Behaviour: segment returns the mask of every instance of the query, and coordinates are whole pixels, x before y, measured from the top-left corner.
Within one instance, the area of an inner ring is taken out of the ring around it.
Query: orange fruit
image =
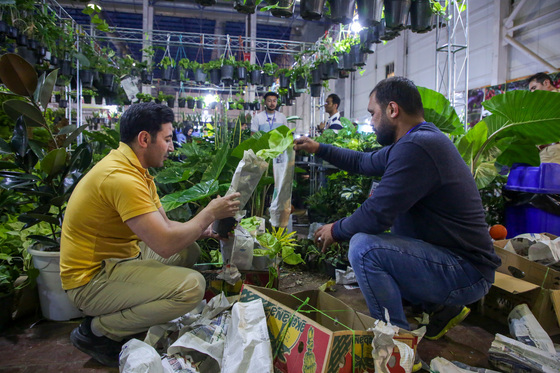
[[[496,224],[491,227],[489,231],[490,236],[495,240],[501,240],[506,238],[507,234],[507,230],[504,226],[500,224]]]

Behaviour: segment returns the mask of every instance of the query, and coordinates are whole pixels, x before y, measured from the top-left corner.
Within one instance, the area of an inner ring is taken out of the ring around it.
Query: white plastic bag
[[[234,230],[234,235],[227,241],[220,241],[220,243],[223,261],[226,264],[233,264],[240,270],[249,270],[252,265],[253,258],[254,238],[246,229],[238,225]]]
[[[137,339],[132,339],[123,345],[121,352],[119,355],[119,371],[129,373],[164,373],[164,371],[160,356],[153,347]]]
[[[222,363],[222,373],[239,373],[250,372],[267,373],[273,371],[273,364],[271,344],[268,331],[265,313],[261,299],[257,299],[253,301],[244,303],[238,302],[233,306],[231,320],[226,338]]]

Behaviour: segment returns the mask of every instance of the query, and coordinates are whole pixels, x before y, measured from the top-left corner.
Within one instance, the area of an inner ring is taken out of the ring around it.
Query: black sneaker
[[[118,367],[119,363],[119,355],[123,343],[115,341],[103,336],[102,337],[98,337],[93,334],[91,327],[92,317],[88,316],[84,320],[80,325],[71,332],[70,339],[73,345],[81,351],[89,355],[101,364],[112,367]]]
[[[444,306],[441,310],[434,312],[430,317],[425,336],[428,340],[436,340],[440,338],[449,330],[464,320],[470,312],[470,309],[464,306]]]

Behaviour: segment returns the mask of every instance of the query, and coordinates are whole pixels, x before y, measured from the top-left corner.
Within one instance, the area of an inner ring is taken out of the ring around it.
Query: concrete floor
[[[70,331],[77,326],[81,320],[58,322],[43,320],[38,316],[31,316],[15,322],[0,335],[0,372],[20,373],[43,372],[118,372],[118,368],[106,368],[72,346],[69,340]],[[428,363],[433,358],[438,356],[479,367],[489,367],[487,353],[496,332],[508,335],[507,327],[481,316],[474,310],[463,323],[450,331],[439,341],[422,340],[418,348],[421,358]],[[295,272],[283,272],[279,284],[280,290],[290,293],[304,290],[315,289],[327,280],[324,274]],[[359,289],[348,290],[336,284],[330,294],[340,299],[357,311],[367,313],[365,301]]]

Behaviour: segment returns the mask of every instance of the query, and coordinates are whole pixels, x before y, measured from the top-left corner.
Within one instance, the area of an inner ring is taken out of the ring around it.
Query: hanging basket
[[[321,19],[323,12],[324,4],[325,0],[300,0],[300,15],[303,19],[312,21]]]
[[[196,83],[203,84],[206,82],[207,76],[207,75],[202,68],[198,68],[198,69],[194,71],[194,80]]]
[[[349,71],[356,71],[356,69],[354,63],[354,57],[350,51],[349,53],[345,53],[343,54],[344,66],[344,70]]]
[[[72,65],[70,60],[66,60],[66,59],[61,62],[60,70],[59,74],[63,76],[70,77],[72,74]]]
[[[320,85],[311,85],[310,88],[311,97],[320,97],[321,93],[322,85],[318,84]]]
[[[190,109],[194,109],[195,105],[195,100],[193,99],[188,99],[186,100],[187,108]]]
[[[171,98],[166,100],[167,104],[167,105],[169,108],[173,108],[174,107],[175,99],[176,98]]]
[[[370,26],[372,27],[365,28],[360,31],[360,42],[361,50],[365,53],[374,53],[375,51],[376,36],[375,33],[377,30],[377,26]]]
[[[95,96],[94,100],[95,100],[96,105],[102,105],[103,103],[103,96],[99,95],[100,96]]]
[[[113,74],[106,73],[102,73],[104,74],[101,74],[102,82],[103,87],[111,89],[113,88],[114,76]]]
[[[270,5],[277,4],[278,7],[273,9],[270,11],[273,16],[280,18],[288,18],[292,17],[295,6],[296,0],[266,0]]]
[[[269,87],[273,85],[275,78],[273,75],[267,74],[263,74],[262,78],[263,82],[263,84],[265,87]]]
[[[196,105],[195,105],[197,109],[202,109],[203,107],[203,101],[201,100],[196,100]]]
[[[357,10],[359,18],[359,21],[362,27],[367,27],[376,25],[380,23],[382,18],[383,6],[383,0],[356,0],[357,4]]]
[[[254,70],[250,72],[251,78],[251,80],[252,84],[256,85],[260,85],[262,80],[262,71],[260,70]]]
[[[434,16],[431,7],[430,0],[416,0],[411,3],[409,18],[412,32],[421,33],[426,33],[432,29],[433,21]]]
[[[225,65],[221,66],[221,81],[228,80],[233,80],[234,70],[234,66],[230,65]]]
[[[286,74],[280,74],[279,77],[279,84],[280,88],[288,88],[289,86],[289,78],[284,75]]]
[[[317,66],[314,70],[311,70],[311,79],[310,84],[313,85],[317,85],[321,84],[322,76],[322,70],[319,66],[321,65]]]
[[[233,8],[240,13],[247,14],[251,14],[255,13],[256,7],[256,5],[255,0],[234,0],[233,4]]]
[[[328,80],[333,79],[337,79],[338,77],[338,65],[337,61],[332,60],[334,61],[329,61],[325,63],[324,68],[326,72],[326,79]]]
[[[296,92],[300,92],[304,91],[307,87],[307,82],[305,77],[303,76],[299,76],[295,81],[295,88]]]
[[[179,98],[178,101],[178,107],[181,108],[185,108],[186,106],[186,100],[187,102],[186,98]],[[194,100],[193,102],[193,107],[194,105]]]
[[[387,29],[397,31],[406,29],[407,19],[411,5],[411,0],[384,0],[384,12],[386,25],[385,25]]]
[[[215,85],[219,85],[221,80],[220,79],[220,69],[214,69],[210,70],[210,82]]]
[[[93,84],[93,72],[90,70],[80,70],[80,79],[83,88],[91,88]]]
[[[161,77],[163,81],[171,81],[172,79],[173,67],[169,66],[170,67],[162,68],[161,71]]]
[[[361,49],[361,48],[360,44],[356,44],[351,46],[351,50],[350,54],[352,55],[353,61],[353,65],[358,67],[367,65],[366,64],[366,60],[367,56]]]
[[[245,66],[239,66],[241,67],[237,67],[237,79],[241,81],[246,81],[247,79],[247,70]]]
[[[355,0],[336,0],[330,2],[331,8],[331,21],[338,23],[348,24],[352,22],[353,15],[355,7]]]

